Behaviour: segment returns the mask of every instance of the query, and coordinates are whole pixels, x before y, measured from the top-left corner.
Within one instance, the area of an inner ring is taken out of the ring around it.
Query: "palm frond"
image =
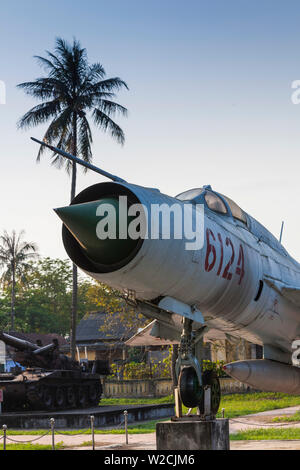
[[[92,134],[88,121],[85,116],[81,118],[79,126],[79,134],[78,138],[79,142],[79,153],[83,159],[87,162],[91,162],[92,160],[92,153],[91,146],[93,142]]]
[[[103,91],[107,91],[111,92],[112,91],[119,91],[123,88],[125,88],[129,90],[128,86],[125,81],[122,80],[118,77],[114,77],[116,78],[112,78],[100,81],[94,84],[94,91],[95,93]]]
[[[52,145],[58,146],[60,148],[66,149],[67,147],[66,142],[68,138],[68,135],[71,131],[71,112],[69,108],[67,108],[57,117],[52,121],[47,130],[44,136],[44,141]],[[57,154],[52,154],[52,164],[60,168],[61,168],[65,161],[65,159]],[[37,160],[39,161],[41,157],[45,150],[45,146],[41,146],[38,155]]]
[[[56,78],[50,77],[45,78],[39,78],[32,82],[25,82],[16,86],[22,89],[29,95],[42,100],[52,98],[60,98],[65,101],[69,101],[71,97],[69,93],[69,90],[66,84],[60,80]]]
[[[123,130],[112,118],[117,115],[127,116],[127,109],[115,101],[116,93],[122,89],[128,89],[127,83],[118,77],[107,78],[105,69],[101,63],[89,63],[86,49],[81,46],[80,42],[75,39],[70,43],[61,38],[56,38],[54,52],[46,51],[46,56],[34,56],[47,75],[34,81],[21,83],[17,86],[26,93],[42,102],[26,113],[17,123],[20,128],[27,128],[50,122],[43,139],[50,144],[72,153],[73,148],[77,148],[77,155],[87,161],[92,161],[92,134],[89,122],[90,115],[97,127],[108,133],[120,144],[124,144],[125,138]],[[60,168],[64,166],[69,173],[73,165],[69,161],[65,161],[61,156],[52,153],[52,164]],[[42,145],[37,156],[37,161],[41,159],[42,154],[48,150]],[[74,122],[77,122],[77,127],[74,132]],[[74,135],[78,137],[74,146]]]
[[[11,282],[13,270],[18,276],[23,271],[24,267],[28,264],[27,261],[38,257],[38,248],[36,244],[32,242],[27,242],[23,240],[25,233],[23,230],[18,235],[14,229],[10,235],[5,231],[0,237],[0,266],[3,272],[2,271],[0,282],[8,284]]]
[[[98,106],[101,111],[109,116],[113,116],[117,114],[123,115],[123,116],[127,117],[128,113],[127,109],[121,105],[115,102],[109,100],[103,99],[100,98],[99,103],[98,101]]]
[[[125,136],[123,131],[109,116],[104,113],[101,109],[95,108],[93,112],[93,116],[94,122],[97,126],[105,131],[108,131],[112,137],[114,139],[119,143],[124,146],[125,140]]]
[[[60,100],[54,100],[54,101],[43,103],[36,106],[29,111],[21,118],[17,124],[19,128],[25,128],[25,129],[39,125],[44,123],[48,121],[52,117],[56,116],[61,110],[61,104]]]

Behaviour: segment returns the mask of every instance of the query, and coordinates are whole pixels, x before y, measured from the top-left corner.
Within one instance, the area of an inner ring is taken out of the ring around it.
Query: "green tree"
[[[36,261],[29,262],[26,272],[26,284],[17,281],[16,285],[18,293],[16,300],[16,309],[18,313],[15,323],[16,329],[25,332],[48,333],[56,333],[66,337],[70,330],[70,322],[69,307],[72,295],[72,266],[69,260],[64,260],[47,258],[43,258]],[[90,301],[87,294],[92,282],[79,276],[78,283],[78,318],[81,319],[87,311],[93,311],[98,307]],[[9,286],[4,286],[0,292],[0,329],[7,329],[7,316],[10,311],[10,295],[11,291]]]
[[[120,292],[102,283],[96,282],[98,283],[91,283],[86,293],[88,304],[96,306],[95,310],[106,312],[104,323],[101,329],[108,337],[111,330],[115,330],[116,326],[121,323],[125,328],[127,337],[136,333],[138,329],[146,326],[150,322],[146,318],[133,307],[130,306],[121,296]]]
[[[10,236],[6,231],[0,236],[0,266],[3,270],[1,277],[1,283],[5,286],[9,286],[10,290],[11,304],[11,329],[14,330],[15,322],[16,285],[17,279],[21,284],[26,278],[26,271],[28,268],[30,259],[37,257],[37,247],[35,243],[23,241],[23,239],[25,232],[21,231],[18,235],[14,230]]]
[[[58,37],[54,53],[47,51],[47,57],[36,56],[38,62],[48,74],[32,82],[21,83],[18,86],[31,96],[42,102],[34,107],[21,118],[18,124],[20,128],[29,128],[51,121],[43,139],[48,143],[80,157],[89,163],[92,159],[92,133],[88,119],[88,115],[97,127],[110,134],[118,143],[123,144],[125,139],[123,131],[112,118],[117,114],[126,115],[128,110],[114,101],[115,92],[123,88],[128,88],[125,82],[118,77],[106,78],[106,72],[100,63],[89,64],[86,49],[82,48],[79,42],[74,40],[72,46],[62,39]],[[77,320],[78,276],[77,267],[73,264],[73,276],[71,318],[71,349],[72,357],[75,358],[76,345],[76,326]],[[59,167],[65,166],[68,172],[72,174],[71,179],[71,200],[75,198],[77,171],[76,164],[65,160],[57,154],[52,154],[53,164]],[[41,146],[37,158],[39,160],[46,147]]]

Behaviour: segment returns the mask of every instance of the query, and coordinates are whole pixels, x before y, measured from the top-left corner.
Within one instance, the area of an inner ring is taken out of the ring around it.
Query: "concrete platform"
[[[124,411],[128,410],[128,423],[151,420],[155,420],[167,418],[174,415],[174,404],[162,404],[160,405],[139,405],[117,406],[102,406],[86,409],[71,410],[55,412],[34,412],[34,411],[10,413],[4,413],[0,415],[0,427],[5,424],[11,429],[49,429],[49,422],[50,418],[55,418],[55,429],[84,429],[90,427],[90,417],[92,414],[95,418],[95,427],[97,428],[118,426],[124,422]]]
[[[230,450],[229,431],[229,420],[225,419],[217,419],[208,421],[192,420],[183,418],[177,421],[157,423],[156,428],[156,432],[157,450],[165,450],[169,451],[182,450]]]

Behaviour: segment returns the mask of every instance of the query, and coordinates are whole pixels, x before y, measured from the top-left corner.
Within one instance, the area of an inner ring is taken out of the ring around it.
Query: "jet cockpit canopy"
[[[232,217],[236,220],[243,223],[245,227],[255,236],[257,237],[258,241],[265,243],[274,250],[288,257],[288,253],[278,240],[263,226],[255,219],[248,214],[245,213],[236,203],[226,196],[212,190],[211,186],[205,186],[202,188],[197,188],[186,191],[176,196],[177,199],[196,204],[204,204],[210,210],[214,212]]]
[[[182,201],[184,201],[201,204],[201,203],[205,203],[209,209],[215,212],[226,215],[232,215],[232,217],[246,224],[247,224],[247,218],[245,212],[233,201],[229,198],[212,190],[211,186],[206,186],[202,188],[197,188],[186,191],[175,197]]]

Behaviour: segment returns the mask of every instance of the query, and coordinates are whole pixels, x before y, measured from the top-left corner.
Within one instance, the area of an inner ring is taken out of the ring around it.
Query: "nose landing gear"
[[[207,371],[203,372],[201,363],[202,347],[201,341],[206,330],[205,326],[198,330],[195,335],[192,329],[192,320],[185,318],[183,321],[183,328],[179,350],[179,355],[176,366],[176,371],[179,378],[179,392],[182,403],[188,408],[198,408],[198,415],[205,417],[215,417],[220,406],[221,394],[219,379],[214,371]]]

